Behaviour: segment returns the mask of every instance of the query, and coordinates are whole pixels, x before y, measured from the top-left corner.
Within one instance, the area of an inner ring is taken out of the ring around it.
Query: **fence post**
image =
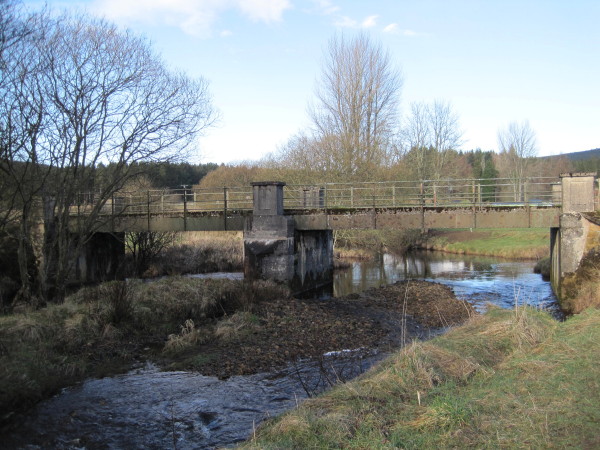
[[[425,230],[425,212],[424,208],[425,204],[424,193],[424,185],[422,181],[420,184],[420,193],[421,213],[421,231],[424,232]]]
[[[351,206],[353,209],[354,205],[354,189],[352,185],[350,188],[350,194]]]
[[[151,221],[150,202],[150,190],[148,190],[147,193],[147,230],[149,233],[151,226]]]
[[[392,187],[392,206],[395,207],[396,205],[396,187],[394,184]]]
[[[183,191],[184,212],[183,218],[184,220],[184,231],[187,231],[187,191],[185,187]]]
[[[224,226],[224,230],[227,231],[227,220],[228,200],[228,189],[227,187],[223,187],[224,205],[224,209],[223,216],[224,220],[223,222]]]

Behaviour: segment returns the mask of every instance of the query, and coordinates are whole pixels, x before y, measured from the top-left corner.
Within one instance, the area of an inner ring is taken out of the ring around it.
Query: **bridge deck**
[[[398,229],[423,228],[484,228],[551,227],[558,226],[560,206],[560,185],[557,178],[535,178],[518,185],[507,179],[481,180],[406,181],[367,183],[328,183],[318,186],[293,185],[284,187],[284,211],[295,219],[297,229],[393,228]],[[252,187],[226,187],[215,189],[179,189],[116,193],[102,208],[99,218],[102,231],[144,231],[243,230],[245,217],[251,216],[254,205]],[[74,218],[87,214],[88,205],[93,205],[93,194],[82,194],[80,204],[72,209]]]

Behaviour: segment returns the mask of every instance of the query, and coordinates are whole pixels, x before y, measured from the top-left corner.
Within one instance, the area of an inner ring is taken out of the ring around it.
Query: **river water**
[[[334,373],[323,373],[323,363],[304,362],[277,372],[235,377],[225,380],[184,372],[162,372],[152,365],[137,368],[124,375],[88,380],[76,386],[67,388],[53,398],[41,403],[27,417],[20,426],[0,441],[1,448],[116,449],[198,449],[230,446],[250,436],[257,425],[267,418],[293,408],[310,393],[318,392],[329,386],[327,379],[342,376],[348,380],[374,364],[383,355],[361,352],[344,352],[345,358],[329,354],[324,360]],[[333,287],[333,296],[339,296],[402,280],[419,278],[443,283],[452,287],[458,297],[467,299],[480,311],[485,311],[489,302],[506,308],[525,303],[554,311],[558,310],[549,283],[532,273],[533,263],[424,252],[417,252],[404,257],[381,255],[370,261],[354,262],[350,268],[337,271]],[[219,276],[240,277],[232,274]],[[324,299],[331,293],[321,294]]]

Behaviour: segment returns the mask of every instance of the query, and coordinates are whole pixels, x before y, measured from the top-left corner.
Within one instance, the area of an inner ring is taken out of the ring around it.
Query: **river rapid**
[[[113,449],[198,449],[230,446],[251,436],[256,426],[267,418],[293,408],[310,394],[319,392],[329,387],[331,379],[342,375],[347,380],[366,370],[384,356],[363,350],[327,355],[319,363],[306,361],[276,372],[232,377],[226,380],[185,372],[162,372],[152,364],[138,367],[126,374],[100,379],[92,379],[65,389],[55,397],[39,404],[16,429],[2,439],[2,448]],[[337,271],[331,291],[318,294],[325,300],[331,296],[341,296],[406,279],[425,279],[450,285],[458,297],[469,300],[478,311],[484,311],[490,303],[509,308],[526,303],[558,313],[556,301],[549,284],[538,275],[532,273],[533,263],[427,252],[416,252],[405,256],[381,255],[372,260],[356,262],[349,268]],[[240,277],[232,274],[219,276]]]

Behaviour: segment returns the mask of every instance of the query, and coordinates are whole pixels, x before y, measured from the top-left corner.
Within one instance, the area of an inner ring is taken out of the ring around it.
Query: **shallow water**
[[[62,393],[42,403],[29,414],[20,427],[2,439],[1,448],[56,449],[199,449],[229,446],[249,437],[257,425],[267,418],[293,408],[310,393],[317,393],[330,386],[332,380],[348,380],[361,373],[384,356],[379,354],[343,351],[326,357],[320,362],[304,362],[277,372],[234,377],[225,380],[184,372],[161,372],[152,364],[118,376],[89,380],[77,386],[64,389]],[[532,273],[533,263],[427,252],[419,252],[400,257],[392,255],[381,255],[373,260],[357,262],[347,269],[337,271],[333,285],[333,295],[340,296],[407,279],[425,279],[450,285],[459,297],[467,299],[481,312],[489,302],[505,307],[526,303],[552,310],[558,309],[549,284],[538,275]],[[218,273],[217,277],[235,279],[243,276],[239,274]]]
[[[18,429],[2,440],[1,448],[54,449],[204,449],[232,445],[249,437],[257,425],[268,418],[295,407],[310,394],[321,392],[329,386],[332,380],[354,378],[384,356],[372,352],[349,351],[325,356],[321,362],[301,362],[278,372],[232,377],[226,380],[185,372],[161,372],[151,364],[122,375],[86,381],[80,385],[64,389],[60,394],[40,404]]]
[[[535,262],[507,260],[497,258],[448,254],[436,252],[420,251],[401,256],[388,254],[378,255],[374,260],[353,262],[352,267],[337,272],[333,284],[333,296],[337,297],[402,280],[419,279],[438,282],[452,287],[457,297],[466,299],[480,312],[484,312],[489,303],[506,308],[512,308],[517,305],[526,304],[550,311],[556,316],[560,316],[557,300],[548,281],[543,280],[541,275],[532,273]]]

